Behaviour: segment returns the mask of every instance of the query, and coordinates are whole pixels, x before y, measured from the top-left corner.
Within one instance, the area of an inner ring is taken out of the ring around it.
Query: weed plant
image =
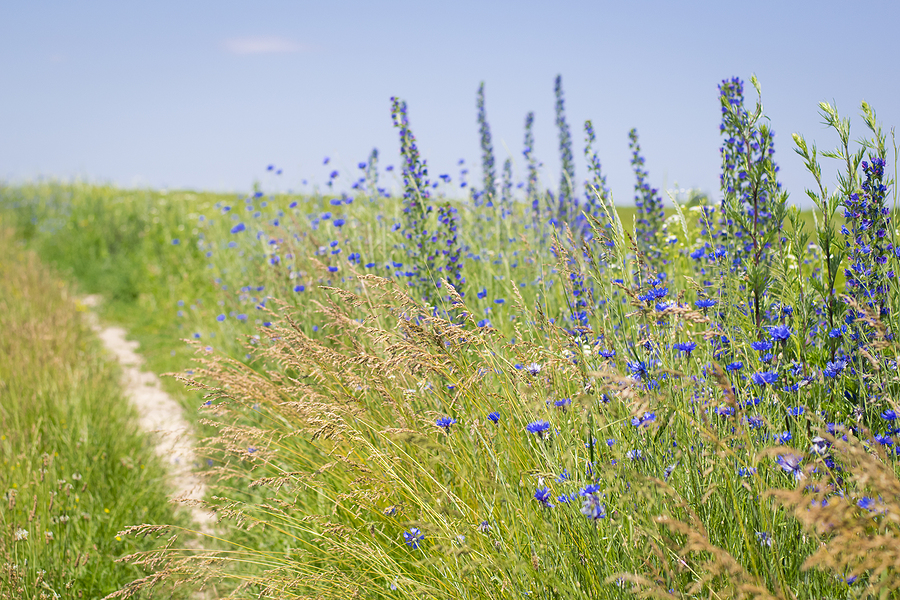
[[[805,216],[785,204],[761,107],[745,111],[740,81],[723,81],[723,187],[719,204],[682,206],[675,198],[662,223],[632,234],[633,213],[614,207],[596,163],[591,164],[594,198],[547,204],[553,193],[539,191],[530,115],[526,122],[525,196],[503,208],[446,201],[447,176],[429,184],[403,102],[393,103],[401,141],[403,197],[386,198],[364,185],[349,193],[253,194],[245,197],[158,195],[141,208],[141,193],[47,184],[3,190],[4,203],[44,252],[70,237],[89,236],[70,224],[76,218],[103,221],[94,243],[101,248],[114,219],[90,208],[94,196],[125,196],[122,214],[134,219],[154,261],[141,261],[134,286],[142,306],[170,307],[159,323],[191,340],[197,363],[178,377],[205,394],[203,422],[210,434],[201,444],[215,482],[208,503],[221,517],[228,548],[199,553],[136,553],[131,559],[169,581],[230,580],[234,596],[290,597],[578,598],[582,597],[839,598],[896,596],[900,581],[895,549],[898,535],[896,312],[897,235],[887,202],[897,196],[888,168],[887,142],[868,106],[862,112],[871,136],[852,148],[847,122],[828,104],[820,108],[838,135],[842,170],[837,191],[828,192],[814,147],[795,135],[796,150],[806,159],[817,210]],[[466,287],[453,285],[428,246],[453,238]],[[133,535],[191,534],[155,524],[131,528]],[[458,210],[453,231],[430,208],[442,202]],[[140,280],[150,263],[161,271],[153,285]],[[565,172],[557,201],[576,192]],[[658,221],[658,199],[652,194],[652,215]],[[594,209],[559,218],[578,206]],[[77,260],[58,252],[57,263]]]

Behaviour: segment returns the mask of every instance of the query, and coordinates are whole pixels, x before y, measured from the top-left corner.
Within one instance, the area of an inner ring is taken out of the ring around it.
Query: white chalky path
[[[142,371],[143,358],[135,352],[138,346],[137,342],[126,340],[126,331],[118,327],[103,327],[94,312],[86,311],[88,322],[106,348],[120,364],[123,370],[122,383],[123,390],[139,414],[139,424],[143,430],[154,437],[156,453],[164,460],[169,469],[170,487],[174,490],[173,499],[201,500],[205,493],[205,483],[192,471],[197,459],[192,447],[193,433],[191,425],[185,420],[181,406],[163,390],[159,379],[155,374]],[[187,504],[193,519],[203,532],[210,532],[214,520],[213,516],[198,506]],[[81,298],[81,304],[89,308],[97,306],[101,300],[100,296],[92,295]]]

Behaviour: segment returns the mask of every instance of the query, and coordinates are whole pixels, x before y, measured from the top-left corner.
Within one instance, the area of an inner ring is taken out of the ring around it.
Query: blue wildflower
[[[785,325],[779,325],[771,328],[770,329],[771,338],[777,342],[786,342],[792,334],[790,328]]]
[[[488,419],[495,423],[498,423],[500,419],[500,413],[498,412],[492,412],[488,414]]]
[[[836,378],[844,369],[846,365],[845,360],[839,359],[835,361],[828,361],[822,373],[825,378]]]
[[[234,234],[241,232],[245,230],[245,226],[243,222],[241,222],[231,228],[231,233]]]
[[[599,498],[592,494],[590,494],[585,497],[581,510],[582,514],[589,519],[594,520],[602,519],[606,517],[606,509],[604,504],[602,504]]]
[[[537,363],[531,363],[525,366],[526,372],[533,376],[537,376],[541,370],[541,366]]]
[[[673,348],[690,357],[692,352],[696,347],[696,343],[692,342],[681,342],[673,344]]]
[[[436,420],[436,426],[440,427],[449,432],[450,427],[458,421],[454,418],[448,417],[441,417]]]
[[[786,455],[779,455],[776,460],[778,465],[785,471],[793,475],[798,480],[802,479],[804,476],[802,472],[801,465],[803,458],[800,454],[788,454]]]
[[[867,497],[862,497],[857,503],[858,506],[864,510],[871,510],[875,503],[874,499]]]
[[[758,372],[754,373],[751,377],[752,382],[758,386],[762,386],[774,384],[778,379],[778,373],[773,371],[766,371],[764,372]]]
[[[549,429],[550,425],[548,421],[543,420],[540,420],[529,423],[526,427],[526,430],[530,433],[536,434],[540,437],[543,437],[544,433]]]
[[[554,505],[550,501],[551,497],[551,493],[548,488],[544,487],[545,488],[538,488],[534,494],[534,498],[539,502],[546,508],[552,508]]]
[[[413,549],[418,549],[420,541],[424,540],[424,536],[418,528],[411,528],[410,530],[403,533],[403,537],[406,545]]]

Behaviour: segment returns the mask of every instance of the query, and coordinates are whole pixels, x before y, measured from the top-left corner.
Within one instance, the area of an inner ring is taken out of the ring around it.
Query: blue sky
[[[654,187],[697,187],[718,196],[719,145],[717,85],[724,77],[739,76],[747,81],[754,72],[762,83],[764,105],[774,130],[782,181],[796,202],[812,183],[792,149],[791,132],[799,132],[825,149],[837,144],[836,136],[821,125],[817,102],[833,100],[843,115],[856,117],[861,99],[873,105],[886,129],[900,123],[900,81],[896,59],[900,3],[877,0],[866,2],[671,2],[655,1],[579,2],[273,2],[156,2],[4,2],[0,8],[0,178],[16,182],[41,176],[138,186],[246,191],[257,178],[267,190],[302,189],[302,179],[323,182],[332,167],[347,175],[377,146],[384,165],[397,164],[398,140],[390,118],[390,96],[397,95],[408,102],[412,127],[433,178],[445,172],[458,181],[458,159],[466,158],[472,181],[478,181],[480,159],[474,95],[481,80],[486,83],[487,107],[498,163],[511,154],[521,180],[524,116],[535,111],[536,155],[543,163],[542,184],[555,189],[560,179],[553,88],[555,75],[562,74],[568,119],[575,141],[577,179],[584,179],[583,121],[593,119],[601,161],[617,202],[630,203],[633,196],[627,133],[637,127]],[[266,173],[268,163],[284,169],[278,179]],[[854,137],[864,134],[862,120],[854,118]]]

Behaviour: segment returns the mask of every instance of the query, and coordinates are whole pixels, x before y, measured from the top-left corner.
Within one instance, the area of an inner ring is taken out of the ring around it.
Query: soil
[[[142,370],[143,358],[136,352],[139,343],[126,340],[126,331],[119,327],[102,325],[94,311],[85,311],[88,322],[105,347],[122,367],[122,389],[138,413],[140,427],[154,438],[156,454],[168,465],[172,501],[185,506],[202,533],[210,533],[215,520],[212,514],[206,511],[195,502],[203,499],[206,485],[194,470],[198,463],[192,446],[194,439],[193,429],[184,416],[182,408],[170,395],[163,390],[158,376]],[[97,307],[103,299],[99,296],[91,295],[81,299],[81,304],[89,308]]]

